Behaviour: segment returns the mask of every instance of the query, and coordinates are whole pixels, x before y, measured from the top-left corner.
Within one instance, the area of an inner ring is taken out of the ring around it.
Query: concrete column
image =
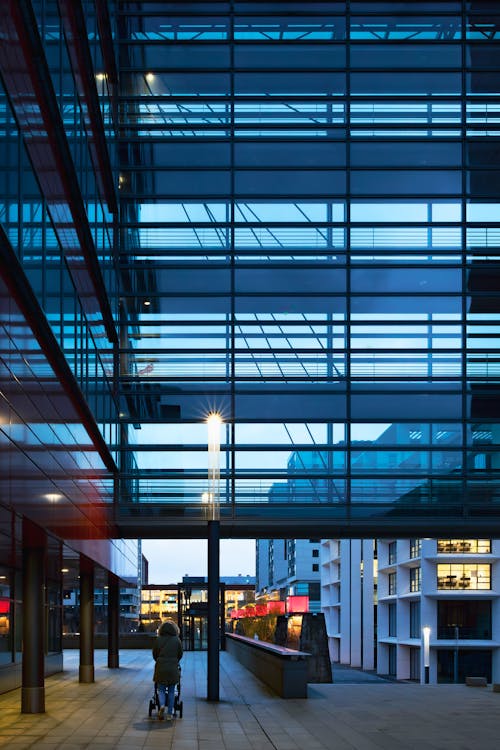
[[[350,605],[349,605],[351,594],[351,539],[342,539],[341,544],[340,592],[341,609],[340,612],[340,626],[339,630],[341,634],[339,660],[341,664],[350,664],[351,654],[351,626]]]
[[[79,682],[84,683],[90,683],[94,682],[94,567],[93,562],[83,555],[80,555],[80,653]]]
[[[182,629],[182,615],[183,609],[182,592],[181,585],[177,583],[177,623],[181,636],[181,641],[183,636]]]
[[[374,647],[375,635],[374,575],[374,547],[372,539],[367,539],[362,541],[362,553],[364,566],[363,579],[362,604],[362,627],[361,638],[363,642],[362,667],[366,670],[373,670],[375,667],[375,651]]]
[[[219,558],[220,524],[219,520],[210,520],[208,524],[208,622],[207,697],[208,701],[219,701],[219,600],[220,566]]]
[[[224,583],[220,583],[220,650],[225,652],[226,648],[225,623],[225,605],[226,591]]]
[[[21,709],[22,713],[45,713],[44,658],[46,633],[45,622],[45,576],[47,541],[45,532],[27,519],[23,518],[23,642]]]
[[[108,668],[119,668],[119,626],[120,622],[119,613],[119,579],[109,571],[108,576]]]
[[[362,617],[363,613],[362,603],[363,585],[363,581],[361,578],[361,540],[357,539],[350,539],[350,595],[349,599],[350,609],[349,615],[350,637],[350,647],[349,664],[353,667],[362,667],[362,651],[363,623]]]

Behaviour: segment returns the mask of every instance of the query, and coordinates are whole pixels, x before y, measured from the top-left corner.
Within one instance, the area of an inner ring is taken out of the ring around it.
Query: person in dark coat
[[[165,710],[167,706],[167,720],[172,720],[174,715],[175,687],[180,678],[180,671],[179,662],[183,654],[183,649],[179,634],[179,628],[173,620],[165,620],[160,627],[152,651],[155,664],[153,679],[157,686],[160,702],[159,719],[164,720]]]

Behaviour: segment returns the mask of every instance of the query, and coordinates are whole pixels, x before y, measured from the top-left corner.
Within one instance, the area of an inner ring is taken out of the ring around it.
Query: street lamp
[[[208,493],[204,493],[208,507],[209,515],[209,520],[219,520],[220,516],[220,429],[222,422],[221,416],[217,412],[212,412],[208,416],[206,421],[208,430]]]
[[[220,414],[213,412],[208,415],[206,422],[208,429],[208,492],[202,496],[202,501],[206,503],[208,524],[208,587],[207,678],[207,700],[212,701],[219,701],[219,604],[220,570],[219,550],[220,540],[220,429],[222,422]]]
[[[423,642],[423,650],[424,672],[424,680],[425,684],[429,684],[430,660],[430,636],[431,628],[427,626],[422,628]]]

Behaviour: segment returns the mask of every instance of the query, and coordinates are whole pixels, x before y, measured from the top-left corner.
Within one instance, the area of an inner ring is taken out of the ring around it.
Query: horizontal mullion
[[[348,40],[344,38],[317,39],[307,38],[307,34],[318,30],[310,31],[306,28],[299,30],[304,33],[304,38],[290,38],[286,39],[268,38],[258,38],[246,39],[234,37],[232,33],[228,32],[227,37],[218,39],[192,39],[166,38],[162,39],[146,38],[135,38],[131,37],[118,39],[118,45],[128,50],[132,44],[134,47],[147,46],[154,46],[163,47],[166,43],[174,46],[215,47],[226,47],[230,45],[240,47],[260,45],[267,46],[275,45],[281,47],[301,45],[309,48],[330,46],[334,47],[345,46],[348,41],[352,44],[377,42],[377,40]],[[434,42],[439,44],[450,43],[459,44],[460,40],[412,40],[411,44],[430,44]],[[408,40],[383,40],[393,43],[408,43]],[[252,33],[259,33],[255,29]]]
[[[401,364],[407,364],[407,357],[413,354],[431,358],[436,355],[451,355],[455,358],[463,356],[461,348],[432,346],[432,348],[420,347],[402,347],[398,349],[392,349],[385,347],[372,347],[368,350],[352,348],[347,345],[343,347],[315,348],[295,346],[291,347],[253,347],[249,348],[235,347],[231,349],[223,348],[206,348],[201,346],[183,349],[164,347],[160,349],[150,349],[144,348],[138,349],[130,348],[120,349],[121,353],[135,354],[137,358],[137,364],[143,364],[147,362],[158,363],[167,358],[172,362],[183,362],[187,359],[195,359],[201,355],[200,363],[206,363],[208,357],[214,356],[213,362],[220,362],[222,358],[226,358],[228,362],[243,355],[250,359],[266,354],[269,359],[275,360],[278,355],[304,355],[301,361],[307,362],[314,361],[319,358],[349,355],[358,361],[363,360],[371,360],[375,354],[384,356],[377,357],[379,362],[388,362],[398,364],[397,357],[403,357]],[[468,353],[476,359],[493,362],[498,360],[498,356],[491,356],[487,353],[478,352],[474,350]],[[296,335],[284,333],[276,338],[296,338]],[[309,338],[318,338],[312,332]],[[267,338],[264,333],[260,338]],[[359,339],[364,338],[360,333]],[[420,338],[426,335],[421,333]],[[174,357],[180,357],[177,361]]]
[[[326,329],[331,328],[375,327],[379,329],[381,327],[430,327],[451,326],[460,327],[464,322],[471,328],[476,326],[491,327],[494,333],[498,330],[498,322],[482,321],[477,322],[459,318],[442,319],[436,320],[432,319],[408,320],[403,318],[396,320],[353,320],[349,321],[345,318],[319,319],[313,318],[309,319],[288,317],[284,320],[279,318],[262,320],[233,318],[228,314],[227,319],[213,320],[200,319],[195,321],[189,320],[166,319],[152,320],[140,320],[140,327],[152,327],[165,326],[169,332],[179,327],[200,327],[223,328],[256,327],[260,328],[288,326]],[[122,321],[117,323],[123,328],[131,327],[135,328],[136,324],[132,321]],[[469,334],[468,338],[477,336],[481,338],[482,334]],[[326,335],[324,332],[317,335]],[[135,335],[140,337],[140,333]],[[315,330],[312,335],[316,334]]]
[[[344,299],[347,291],[329,292],[320,292],[308,291],[298,292],[286,290],[279,294],[274,291],[234,291],[234,298],[254,298],[278,299],[282,297],[300,299],[307,299],[313,296],[330,299]],[[456,291],[423,291],[413,295],[417,300],[419,296],[430,297],[444,297],[453,299],[465,296],[477,298],[485,297],[490,298],[494,296],[494,292],[464,292],[460,290]],[[384,297],[389,298],[408,297],[408,292],[404,290],[388,294],[384,289],[376,292],[367,291],[351,292],[352,299],[360,299]],[[231,295],[229,291],[206,292],[183,292],[182,297],[191,299],[204,298],[208,299],[217,298],[227,299]],[[179,297],[178,293],[173,291],[154,294],[147,293],[148,298],[155,299],[166,299]],[[121,295],[126,298],[144,297],[146,293],[134,292],[125,292]],[[384,268],[396,268],[400,266],[386,266]]]
[[[271,375],[267,374],[259,375],[208,375],[202,374],[195,376],[138,376],[129,375],[126,380],[130,385],[137,382],[160,383],[219,383],[224,382],[228,386],[249,383],[264,384],[279,383],[315,384],[320,383],[335,385],[342,385],[342,389],[335,391],[336,395],[346,395],[347,391],[346,376],[334,372],[330,375],[321,375],[306,373],[299,375]],[[440,395],[460,393],[464,378],[461,374],[443,375],[409,375],[405,373],[390,375],[383,373],[379,375],[350,375],[350,383],[366,383],[374,385],[390,383],[424,385],[443,383],[455,384],[453,390],[450,384],[449,390],[439,391]],[[486,376],[467,376],[467,381],[484,383]],[[367,388],[364,392],[359,391],[356,395],[379,395],[376,390]],[[140,418],[132,418],[127,421],[131,423],[146,421],[142,414]],[[497,383],[500,379],[489,378],[488,383]],[[408,389],[408,395],[415,395],[415,389]],[[159,420],[152,419],[147,421],[156,422]],[[404,391],[398,391],[399,396]]]
[[[471,227],[478,223],[482,228],[483,222],[441,221],[417,221],[413,220],[377,222],[371,221],[319,221],[315,220],[291,221],[273,221],[252,219],[248,221],[239,220],[231,221],[183,221],[146,222],[123,221],[121,226],[132,229],[196,228],[214,228],[228,229],[232,227],[237,228],[261,228],[265,227],[276,228],[320,228],[329,229],[354,227],[383,228],[391,227],[415,228],[437,228],[460,227],[464,223]],[[238,197],[234,204],[262,203],[261,199],[245,199]],[[314,204],[318,202],[309,196],[303,198],[295,196],[293,202],[310,203]],[[391,201],[396,208],[399,204],[408,202],[398,196],[391,195]],[[279,207],[283,203],[280,195],[269,202]],[[429,203],[431,199],[421,196],[419,200],[411,200],[416,203]],[[329,203],[336,204],[346,199],[334,197],[329,199]],[[488,221],[488,227],[500,228],[500,222]],[[185,204],[193,204],[200,203],[202,199],[191,198]],[[174,203],[181,202],[170,196],[166,203]],[[370,203],[377,204],[381,203],[380,199],[372,197]],[[136,202],[133,198],[126,197],[125,202]],[[351,196],[351,202],[356,202],[357,197]],[[217,203],[222,203],[225,199],[220,199]],[[229,198],[228,205],[232,202]]]
[[[347,172],[346,165],[334,165],[330,166],[316,165],[274,165],[271,161],[268,165],[237,165],[233,166],[203,165],[173,165],[151,166],[145,167],[139,164],[122,164],[121,174],[133,173],[138,174],[145,174],[182,171],[183,173],[198,172],[288,172]],[[461,165],[444,165],[440,166],[426,165],[422,166],[412,165],[392,165],[382,167],[362,166],[349,168],[349,172],[370,172],[374,173],[397,172],[416,172],[420,171],[431,172],[454,171],[462,173],[463,169]],[[500,170],[500,165],[471,168],[466,169],[470,173],[477,171]],[[458,225],[462,222],[454,222]]]
[[[251,203],[265,201],[271,203],[282,203],[289,200],[296,202],[297,200],[315,203],[323,201],[336,203],[349,197],[354,201],[377,202],[387,201],[412,202],[420,202],[427,201],[444,202],[448,200],[459,202],[463,194],[472,199],[492,198],[492,195],[465,194],[461,192],[437,193],[430,191],[426,193],[405,193],[403,199],[401,194],[388,193],[378,193],[375,200],[373,193],[358,193],[354,194],[344,191],[324,193],[306,194],[295,192],[283,192],[279,196],[275,193],[267,193],[263,190],[257,193],[236,193],[231,192],[219,193],[211,193],[205,192],[201,194],[185,193],[180,192],[174,196],[177,202],[194,203],[208,200],[215,203],[234,200],[238,202]],[[149,192],[141,193],[136,191],[128,196],[125,192],[121,197],[125,201],[137,203],[139,198],[146,198],[151,197]],[[173,201],[173,195],[169,193],[162,193],[158,191],[154,193],[154,199],[161,199],[162,204]],[[382,226],[384,222],[377,222],[376,225]],[[394,223],[386,221],[387,226]]]
[[[471,443],[467,445],[460,443],[453,444],[445,443],[441,445],[429,443],[415,444],[386,444],[382,445],[368,444],[362,446],[334,444],[300,444],[292,442],[284,444],[252,444],[226,443],[222,440],[220,448],[222,454],[234,450],[238,453],[246,453],[271,451],[286,452],[291,450],[295,452],[332,454],[337,453],[373,453],[398,451],[404,453],[430,453],[455,452],[461,449],[466,449],[471,451],[492,452],[498,451],[498,444],[481,444],[475,445]],[[187,453],[207,453],[207,444],[191,444],[181,443],[175,444],[154,443],[129,446],[116,445],[111,448],[125,454],[131,450],[142,452],[156,452],[175,453],[179,451]]]
[[[486,481],[487,478],[499,478],[495,471],[476,472],[458,467],[450,473],[446,473],[441,469],[424,468],[419,472],[414,469],[406,471],[397,467],[391,473],[390,469],[380,470],[375,469],[359,471],[343,469],[327,472],[318,471],[309,473],[305,470],[289,473],[286,468],[280,469],[220,469],[220,482],[233,477],[249,480],[286,478],[290,481],[286,488],[290,494],[312,491],[323,493],[327,491],[328,487],[312,485],[314,480],[337,480],[351,477],[357,480],[375,480],[383,479],[394,480],[395,476],[405,479],[451,481],[459,479],[465,475],[480,478]],[[177,470],[148,470],[140,469],[135,472],[128,472],[120,476],[125,480],[149,480],[153,479],[164,480],[181,480],[185,482],[192,480],[206,480],[207,476],[206,470],[192,470],[184,472]],[[298,487],[294,487],[293,482],[297,481],[306,482],[310,480],[312,487],[302,484]],[[152,490],[157,492],[161,491],[161,486],[157,486]]]

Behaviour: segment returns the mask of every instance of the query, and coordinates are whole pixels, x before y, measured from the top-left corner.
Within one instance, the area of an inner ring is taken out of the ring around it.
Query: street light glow
[[[211,520],[218,520],[220,511],[220,429],[222,422],[221,415],[217,412],[211,412],[207,417],[206,421],[208,430],[208,456],[209,460],[208,473],[208,487],[207,500],[208,510]]]

